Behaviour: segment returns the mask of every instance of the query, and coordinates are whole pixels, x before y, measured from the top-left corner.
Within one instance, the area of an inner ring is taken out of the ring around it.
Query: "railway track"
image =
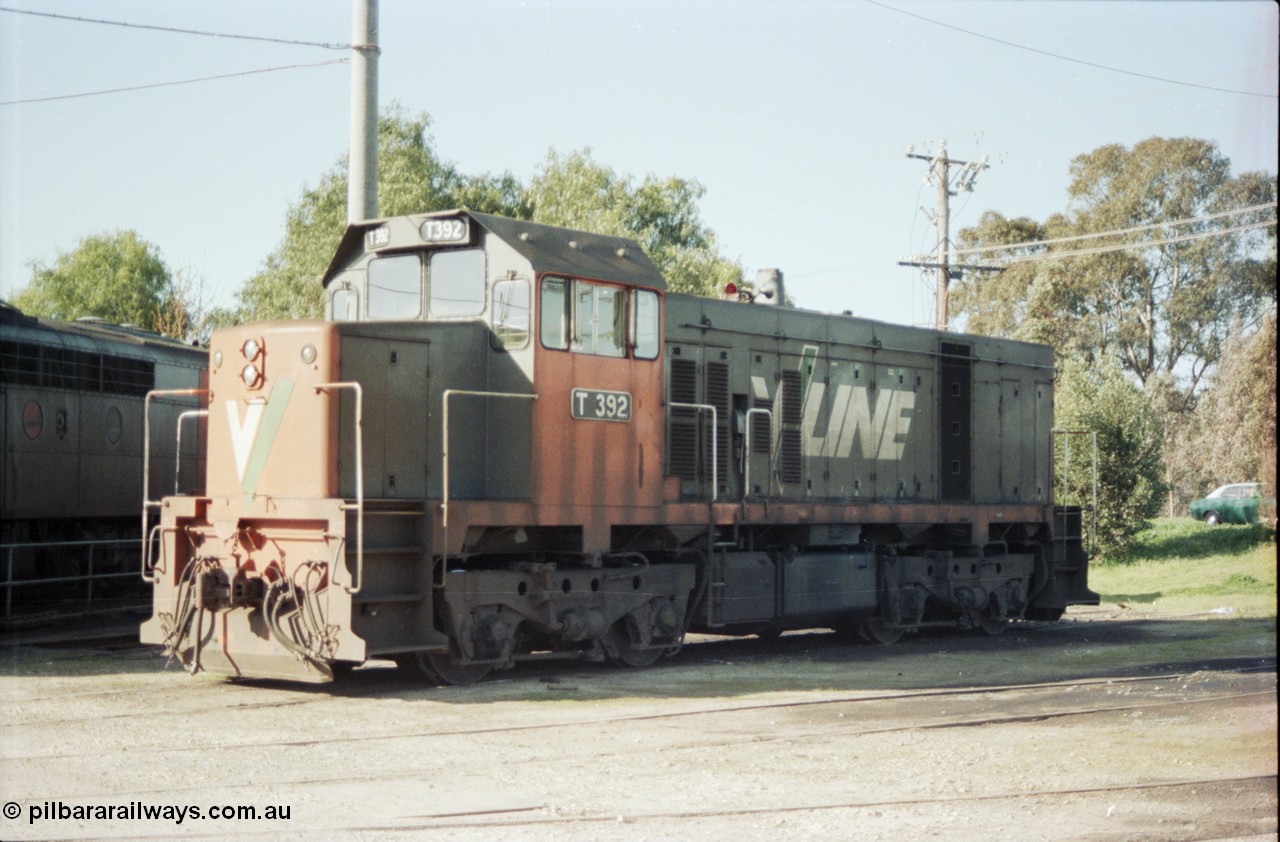
[[[206,753],[269,749],[282,749],[461,738],[497,738],[560,731],[615,729],[646,723],[808,711],[821,708],[836,710],[836,721],[817,731],[770,736],[755,734],[736,741],[715,742],[717,747],[768,742],[793,742],[826,738],[832,735],[855,736],[1033,722],[1070,717],[1112,714],[1275,696],[1275,682],[1253,690],[1107,704],[1045,706],[1044,698],[1079,698],[1086,691],[1109,691],[1138,685],[1179,684],[1191,679],[1192,673],[1171,672],[1150,675],[885,693],[843,694],[817,699],[702,706],[674,711],[613,716],[593,716],[523,724],[285,739],[221,742],[201,748]],[[186,718],[202,714],[222,716],[269,713],[290,708],[335,706],[353,697],[314,696],[195,707],[185,706],[171,710],[128,711],[106,716],[29,721],[0,726],[0,733],[22,727],[64,727],[112,720]],[[1246,664],[1222,674],[1268,678],[1266,673],[1275,671],[1276,662]],[[893,725],[869,725],[862,712],[872,708],[893,710]],[[189,747],[128,747],[122,750],[133,756],[187,751]],[[65,760],[100,755],[101,751],[32,755],[22,759]],[[929,709],[914,715],[906,709],[926,708],[941,701],[965,708],[964,712],[949,714],[947,708]],[[317,783],[328,779],[308,778],[294,783]]]
[[[432,839],[543,839],[555,833],[630,839],[688,837],[742,841],[839,837],[856,821],[860,838],[888,840],[983,828],[987,838],[1073,838],[1088,829],[1130,839],[1161,820],[1168,840],[1257,835],[1275,831],[1275,650],[1252,655],[1212,639],[1240,625],[1185,622],[1147,634],[1145,624],[1097,622],[989,638],[978,635],[924,635],[894,647],[867,647],[824,634],[790,635],[769,644],[720,640],[691,643],[676,662],[640,671],[579,664],[523,664],[505,677],[469,687],[431,688],[404,682],[389,667],[359,670],[351,683],[318,687],[187,678],[158,671],[150,649],[21,649],[9,663],[29,678],[6,686],[1,734],[5,790],[17,803],[294,804],[290,826],[214,823],[182,826],[183,837],[338,835]],[[1166,660],[1171,630],[1183,634],[1180,651],[1202,638],[1204,656]],[[141,838],[159,829],[123,822],[92,835]],[[1041,679],[992,682],[1014,663],[1035,665]],[[1065,637],[1074,646],[1064,671],[1041,658],[1060,649]],[[1111,646],[1089,655],[1109,629]]]
[[[1277,775],[1256,775],[1243,777],[1190,779],[1110,786],[989,793],[981,795],[843,802],[839,803],[801,803],[745,809],[677,811],[630,814],[624,818],[629,824],[649,821],[702,819],[732,817],[760,817],[799,812],[851,810],[899,809],[926,806],[946,806],[1002,801],[1016,802],[1051,797],[1114,795],[1129,793],[1175,792],[1208,786],[1229,785],[1275,785]],[[615,815],[565,816],[547,815],[520,821],[489,820],[472,822],[461,821],[470,817],[492,819],[503,814],[545,811],[545,808],[524,808],[510,811],[479,811],[472,813],[442,813],[414,818],[439,820],[414,826],[396,825],[397,829],[487,828],[617,823],[620,818]],[[389,829],[385,828],[349,828],[353,830]]]
[[[205,693],[185,685],[165,689],[182,703],[171,709],[129,710],[78,717],[11,719],[0,725],[0,735],[7,729],[38,725],[47,726],[169,716],[189,717],[196,714],[262,711],[311,706],[333,706],[345,699],[373,699],[419,692],[423,701],[432,701],[435,694],[483,694],[486,689],[535,680],[554,690],[558,684],[571,691],[576,684],[602,677],[602,668],[577,668],[532,680],[531,675],[541,671],[526,665],[518,677],[493,680],[471,688],[421,688],[402,680],[390,669],[364,670],[348,682],[334,691],[332,686],[283,688],[263,682],[218,682],[214,700],[192,706],[189,696]],[[1086,680],[1033,682],[1003,685],[912,690],[889,693],[844,695],[814,700],[738,704],[623,717],[589,718],[574,723],[556,722],[527,724],[509,728],[471,728],[451,731],[398,734],[397,738],[494,734],[576,726],[621,725],[629,723],[746,712],[936,699],[993,696],[1042,690],[1065,692],[1091,687],[1180,680],[1189,674],[1184,671],[1166,671],[1135,675],[1106,676]],[[866,650],[866,645],[843,643],[835,635],[807,635],[800,647],[770,640],[767,651],[750,650],[752,658],[761,661],[779,657],[806,657],[818,652],[833,658],[843,651]],[[709,644],[693,643],[684,650],[690,663],[650,668],[655,669],[695,668],[701,663],[722,663],[723,646],[741,647],[739,640]],[[41,710],[54,701],[124,698],[136,690],[99,690],[83,693],[24,698],[26,710]],[[1275,659],[1240,658],[1234,667],[1216,663],[1214,668],[1244,674],[1277,669]],[[107,646],[94,654],[115,657],[144,654],[155,649],[141,646],[114,647],[110,638],[96,637],[90,640]],[[372,735],[331,738],[331,742],[372,742],[388,737]],[[314,744],[315,740],[305,739],[278,744],[298,746]],[[236,749],[261,743],[235,743],[224,748]],[[698,648],[715,649],[713,654],[696,655]],[[259,699],[263,693],[283,698]],[[628,674],[630,670],[614,669],[614,674]],[[239,701],[245,696],[258,701]]]

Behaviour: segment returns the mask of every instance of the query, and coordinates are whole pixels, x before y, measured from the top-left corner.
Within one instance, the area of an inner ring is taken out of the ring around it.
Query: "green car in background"
[[[1189,507],[1191,516],[1211,526],[1222,523],[1244,524],[1257,522],[1260,508],[1264,503],[1261,491],[1262,487],[1261,483],[1237,483],[1220,486],[1204,498],[1193,501]],[[1274,498],[1266,501],[1274,507]]]

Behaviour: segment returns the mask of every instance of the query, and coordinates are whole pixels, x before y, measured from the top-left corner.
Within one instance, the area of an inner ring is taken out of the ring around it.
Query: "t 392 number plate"
[[[629,392],[620,392],[574,388],[571,394],[571,416],[577,419],[627,422],[631,421],[632,398]]]

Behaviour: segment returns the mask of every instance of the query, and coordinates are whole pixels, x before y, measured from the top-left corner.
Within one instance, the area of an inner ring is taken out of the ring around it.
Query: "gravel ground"
[[[999,839],[1274,839],[1277,832],[1275,621],[1216,616],[1158,617],[1107,606],[1070,612],[1061,624],[1016,624],[1003,635],[921,633],[890,647],[854,644],[828,633],[791,633],[775,641],[699,638],[658,666],[636,672],[580,663],[530,663],[471,687],[431,688],[407,683],[386,665],[369,665],[339,685],[317,687],[187,677],[148,648],[8,645],[0,661],[1,839],[225,837],[231,833],[274,839],[505,839],[714,840],[966,838]],[[223,807],[257,810],[257,819],[213,817]]]

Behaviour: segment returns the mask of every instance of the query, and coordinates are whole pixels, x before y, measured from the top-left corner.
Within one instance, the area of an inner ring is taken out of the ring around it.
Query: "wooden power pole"
[[[907,157],[927,161],[931,164],[929,179],[935,184],[937,195],[937,208],[934,220],[938,234],[932,261],[902,261],[899,265],[910,265],[937,269],[935,328],[939,330],[948,330],[948,296],[953,267],[949,264],[949,198],[961,191],[971,191],[978,172],[989,167],[986,155],[978,162],[968,162],[947,158],[946,140],[942,140],[937,155],[931,157],[914,153],[912,146],[907,149]],[[961,167],[953,191],[950,181],[950,169],[953,164]]]

